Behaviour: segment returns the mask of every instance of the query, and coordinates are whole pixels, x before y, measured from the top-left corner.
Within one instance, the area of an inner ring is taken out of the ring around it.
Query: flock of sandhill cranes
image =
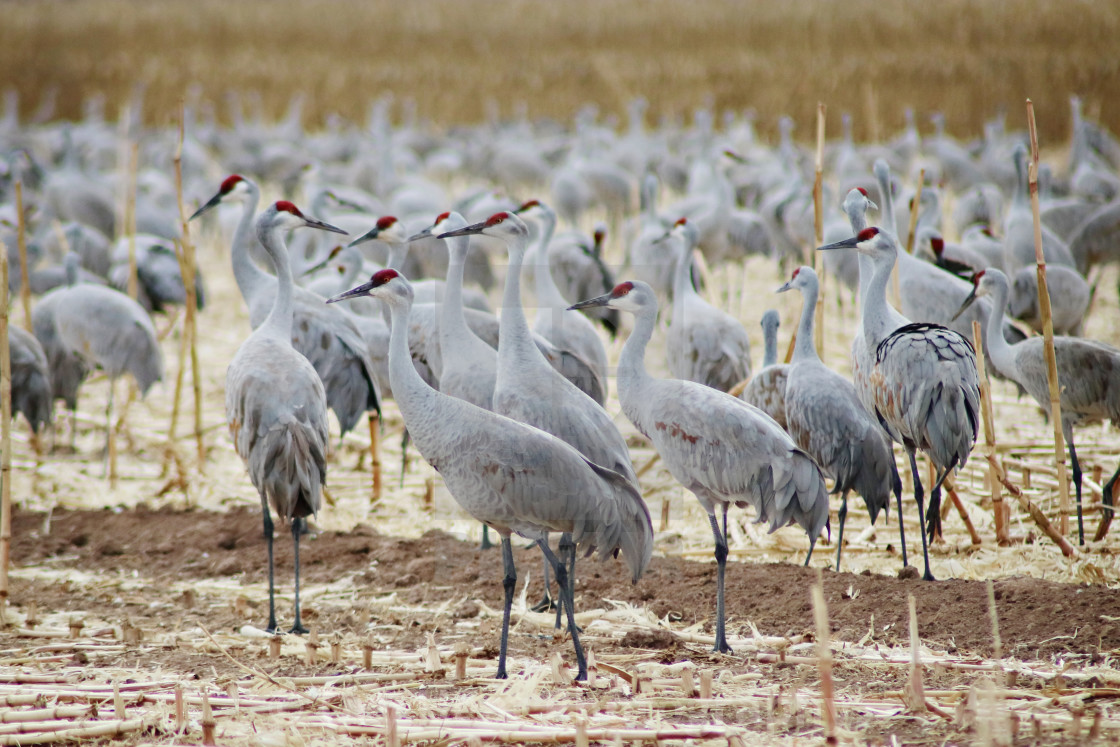
[[[891,143],[858,146],[847,136],[830,147],[823,268],[859,296],[862,310],[851,348],[852,381],[825,366],[813,344],[819,278],[811,266],[792,267],[813,242],[811,180],[787,119],[777,149],[760,143],[749,118],[729,117],[722,131],[701,111],[692,126],[644,127],[642,102],[631,107],[631,127],[622,135],[584,111],[573,131],[519,120],[439,133],[412,122],[393,128],[380,101],[365,130],[333,124],[323,133],[306,133],[294,116],[277,125],[246,121],[232,131],[211,121],[191,122],[183,152],[187,193],[201,195],[215,168],[237,166],[191,219],[214,213],[234,226],[229,257],[253,330],[228,365],[225,395],[229,432],[261,499],[269,562],[269,631],[277,630],[272,563],[273,510],[290,526],[295,548],[295,632],[301,632],[298,545],[326,485],[331,410],[344,437],[366,414],[373,429],[385,398],[396,402],[410,439],[464,510],[501,538],[505,607],[498,677],[505,677],[509,619],[516,581],[511,536],[535,540],[558,584],[557,628],[565,612],[582,679],[588,672],[574,616],[576,554],[623,555],[636,583],[652,557],[654,531],[627,443],[605,407],[611,387],[604,332],[613,336],[632,318],[613,382],[622,411],[709,515],[718,567],[715,650],[727,652],[724,590],[729,508],[750,506],[771,531],[797,523],[813,545],[829,524],[829,488],[841,496],[835,568],[840,568],[848,494],[860,494],[873,523],[894,497],[900,519],[904,504],[892,441],[907,453],[922,530],[924,577],[932,580],[926,539],[939,535],[941,483],[970,457],[980,422],[980,389],[970,323],[980,320],[993,369],[1046,406],[1050,400],[1040,336],[1027,337],[1008,315],[1039,325],[1023,137],[994,120],[976,144],[954,141],[935,116],[935,135],[922,139],[910,114],[906,130]],[[151,314],[187,298],[174,253],[178,237],[166,172],[167,132],[147,132],[136,203],[138,299],[123,292],[121,231],[106,165],[117,128],[99,119],[25,129],[11,110],[0,122],[0,240],[15,247],[12,184],[18,179],[28,198],[34,337],[12,329],[13,398],[35,431],[52,421],[51,404],[58,397],[74,410],[81,381],[96,366],[113,379],[129,371],[143,394],[163,373]],[[1075,99],[1069,169],[1045,174],[1041,207],[1056,329],[1077,335],[1091,302],[1090,269],[1120,257],[1120,143],[1084,117]],[[709,265],[744,261],[753,254],[770,257],[793,275],[778,291],[798,290],[804,302],[790,362],[777,362],[777,312],[760,313],[766,351],[762,369],[751,376],[749,339],[741,320],[708,302],[697,290]],[[1073,426],[1120,417],[1120,350],[1072,335],[1056,339],[1062,414],[1080,512],[1081,472],[1073,440]],[[261,191],[251,176],[301,194],[319,220],[282,198],[258,214]],[[495,253],[508,260],[499,316],[489,310]],[[647,362],[647,345],[666,322],[667,366]],[[530,272],[537,312],[531,325],[523,305],[521,281]],[[926,177],[917,200],[891,172]],[[924,487],[916,459],[921,451],[936,468],[934,483]],[[579,232],[598,207],[608,220],[589,237]],[[904,251],[897,226],[914,224],[915,253]],[[888,303],[888,284],[897,267],[900,309]],[[626,255],[612,256],[608,231],[621,233]],[[677,204],[658,205],[662,185],[682,195]],[[322,240],[331,233],[358,235],[345,246]],[[521,204],[505,196],[516,191],[540,195]],[[640,195],[640,212],[627,216],[631,194]],[[1103,489],[1109,513],[1115,474]],[[468,184],[453,198],[442,184]]]

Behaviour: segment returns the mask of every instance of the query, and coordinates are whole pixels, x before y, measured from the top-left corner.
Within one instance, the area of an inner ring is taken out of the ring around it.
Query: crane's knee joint
[[[726,542],[721,542],[716,544],[715,549],[715,556],[718,563],[724,563],[729,555],[729,551]]]

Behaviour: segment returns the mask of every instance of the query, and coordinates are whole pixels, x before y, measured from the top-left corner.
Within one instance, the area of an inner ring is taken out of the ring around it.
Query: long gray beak
[[[348,233],[342,229],[322,221],[304,216],[305,226],[343,235],[348,235]]]
[[[459,236],[476,235],[482,233],[486,226],[486,221],[474,224],[437,235],[437,239],[444,239]]]
[[[611,292],[597,297],[576,303],[567,308],[570,310],[577,310],[596,307],[608,306],[612,298]]]
[[[879,208],[877,204],[873,201],[868,198],[867,197],[868,207],[869,208],[873,210],[879,210]]]
[[[368,231],[350,242],[347,246],[349,248],[375,239],[379,236],[380,230],[376,225]]]
[[[352,289],[332,297],[326,300],[328,304],[353,298],[369,296],[372,289],[376,287],[372,280]]]
[[[788,281],[776,290],[775,293],[781,293],[786,292],[793,289],[792,280]]]
[[[424,239],[433,236],[433,232],[434,226],[431,226],[408,238],[408,242],[412,242]]]
[[[972,290],[952,318],[953,322],[969,307],[975,302],[978,297],[977,294],[977,288],[974,286]]]
[[[222,197],[222,193],[220,192],[214,195],[210,200],[197,209],[190,217],[188,220],[193,220],[220,204]]]
[[[817,248],[818,251],[825,251],[830,250],[855,248],[859,243],[859,239],[857,235],[841,241],[826,245]]]

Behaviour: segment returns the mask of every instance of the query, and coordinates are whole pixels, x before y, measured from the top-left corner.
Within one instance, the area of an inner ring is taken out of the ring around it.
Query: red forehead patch
[[[507,212],[503,211],[493,215],[487,220],[485,224],[487,227],[496,225],[506,220],[511,215]]]
[[[372,287],[379,287],[400,276],[396,270],[392,269],[384,269],[375,273],[371,278],[371,283]]]
[[[674,223],[674,227],[686,225],[688,221],[686,217],[681,217]]]
[[[612,297],[617,298],[627,295],[634,288],[634,284],[630,281],[625,281],[615,286],[611,294]]]
[[[860,242],[864,242],[874,238],[879,234],[879,229],[876,227],[869,227],[861,230],[857,237]]]
[[[972,279],[973,285],[978,285],[980,281],[985,274],[986,270],[980,270],[973,275]]]
[[[520,206],[519,211],[526,211],[532,208],[541,206],[538,199],[533,199],[526,202]]]
[[[221,183],[220,190],[220,194],[227,194],[233,190],[236,185],[244,181],[242,176],[235,174],[228,177]]]
[[[289,201],[283,200],[275,203],[275,209],[279,212],[287,212],[298,217],[303,217],[303,215],[296,205]]]
[[[449,218],[451,212],[443,212],[435,219],[435,224],[438,224]]]
[[[797,278],[800,272],[801,268],[802,267],[798,267],[793,270],[793,272],[791,278],[791,280]]]
[[[859,192],[865,197],[868,197],[868,193],[866,189],[862,187],[856,187],[855,189]]]
[[[376,224],[377,229],[384,230],[388,228],[397,222],[397,218],[393,216],[384,216],[379,218]]]
[[[943,252],[944,246],[944,239],[940,237],[931,237],[931,247],[934,252],[939,255]]]

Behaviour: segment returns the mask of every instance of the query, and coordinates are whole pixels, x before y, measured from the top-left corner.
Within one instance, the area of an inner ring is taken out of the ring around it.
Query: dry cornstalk
[[[1021,510],[1029,514],[1042,531],[1053,541],[1057,544],[1066,557],[1073,557],[1078,553],[1068,541],[1051,523],[1043,511],[1030,501],[1020,489],[1008,480],[994,456],[989,456],[988,461],[1001,483],[1008,492],[1018,500]]]
[[[29,272],[26,241],[26,217],[24,213],[22,181],[18,179],[15,184],[15,190],[17,221],[17,245],[20,261],[20,277],[21,281],[20,292],[21,303],[24,313],[24,327],[28,332],[32,332]]]
[[[823,579],[818,572],[818,582],[812,586],[811,594],[817,635],[817,647],[821,682],[822,714],[824,722],[824,733],[827,744],[835,744],[837,740],[836,735],[836,715],[833,682],[831,677],[833,664],[830,643],[830,634],[827,607],[823,591]]]
[[[918,622],[916,610],[916,601],[913,594],[908,594],[909,619],[910,657],[910,671],[908,684],[904,691],[904,700],[911,711],[916,712],[925,712],[926,706],[922,676],[922,667],[920,657],[920,639],[918,633]]]
[[[33,745],[93,738],[118,736],[145,728],[150,722],[149,718],[132,719],[98,723],[92,726],[74,727],[74,722],[66,721],[44,726],[32,734],[15,734],[0,736],[0,745]]]
[[[382,488],[382,467],[379,452],[379,434],[380,416],[375,412],[369,414],[368,419],[369,425],[372,478],[371,497],[371,504],[378,502],[381,498]]]
[[[202,716],[201,720],[202,734],[202,743],[207,747],[212,747],[216,744],[214,731],[215,733],[216,722],[213,716],[209,701],[209,697],[207,689],[203,689],[202,694]]]
[[[980,383],[981,409],[983,422],[986,454],[989,459],[988,479],[991,491],[997,545],[1004,546],[1010,544],[1009,520],[1010,507],[1003,501],[1002,487],[994,468],[996,445],[994,423],[992,408],[990,382],[987,376],[984,350],[982,344],[982,335],[980,321],[974,320],[972,324],[974,347],[977,352],[976,360]]]
[[[398,734],[398,728],[396,713],[396,708],[392,705],[387,705],[385,711],[385,736],[387,747],[400,747],[400,740]]]
[[[668,497],[663,498],[662,505],[659,531],[664,532],[669,530],[670,510],[671,505]]]
[[[910,215],[906,246],[906,252],[913,255],[921,197],[923,193],[925,169],[923,168],[920,172],[915,194],[910,207]]]
[[[8,297],[9,271],[6,246],[0,240],[0,620],[5,620],[9,593],[9,580],[12,512],[11,495],[11,440],[10,436],[12,415],[10,351],[8,341],[9,308]]]
[[[997,659],[1002,659],[1002,646],[999,628],[998,615],[994,590],[994,585],[991,579],[987,579],[987,591],[993,639],[993,656]]]
[[[816,246],[821,246],[823,242],[823,165],[825,138],[825,105],[819,102],[817,109],[817,140],[813,194],[814,206],[814,235]],[[826,293],[826,281],[823,263],[823,254],[810,248],[813,258],[812,264],[819,278],[819,298],[815,313],[814,344],[819,357],[824,358],[824,312]]]
[[[1033,221],[1040,315],[1043,323],[1044,351],[1047,367],[1051,410],[1050,415],[1054,433],[1055,464],[1058,470],[1060,505],[1059,531],[1063,536],[1069,534],[1069,516],[1070,510],[1064,435],[1062,429],[1059,383],[1057,370],[1051,307],[1046,278],[1046,263],[1043,251],[1038,188],[1038,175],[1039,155],[1037,131],[1032,100],[1028,99],[1026,103],[1031,149],[1031,155],[1028,171],[1028,181]],[[1079,543],[1085,543],[1080,503],[1078,507]]]

